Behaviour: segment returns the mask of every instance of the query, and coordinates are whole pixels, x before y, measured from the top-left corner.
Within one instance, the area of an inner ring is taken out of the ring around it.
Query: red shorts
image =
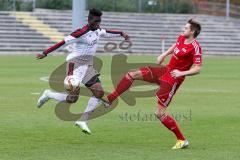
[[[170,73],[172,71],[167,67],[166,66],[154,67],[149,66],[147,67],[140,68],[141,73],[142,71],[143,80],[152,83],[158,83],[156,84],[160,85],[160,89],[156,92],[156,96],[158,100],[158,104],[161,106],[167,107],[171,101],[173,96],[176,92],[179,87],[183,81],[184,79],[183,77],[179,78],[176,79],[172,77]]]

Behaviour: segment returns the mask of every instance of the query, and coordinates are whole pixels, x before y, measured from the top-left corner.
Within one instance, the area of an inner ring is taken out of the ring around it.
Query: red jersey
[[[192,43],[186,44],[184,43],[186,38],[182,35],[180,35],[177,40],[174,50],[174,52],[167,66],[171,69],[169,70],[177,69],[181,71],[185,71],[190,69],[193,64],[200,65],[202,64],[202,52],[201,47],[195,38]]]

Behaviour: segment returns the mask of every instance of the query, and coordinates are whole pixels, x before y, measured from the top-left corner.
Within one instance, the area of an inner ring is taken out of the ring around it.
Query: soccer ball
[[[67,76],[64,81],[64,86],[66,90],[71,92],[76,91],[80,88],[80,84],[81,82],[79,78],[77,76],[71,75],[72,76]]]

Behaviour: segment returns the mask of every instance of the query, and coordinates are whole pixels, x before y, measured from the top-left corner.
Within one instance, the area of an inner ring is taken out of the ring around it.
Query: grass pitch
[[[50,101],[40,109],[36,109],[36,103],[40,92],[49,87],[47,82],[40,80],[40,77],[44,77],[50,75],[53,70],[65,61],[65,56],[51,56],[37,62],[33,56],[1,56],[0,59],[1,76],[0,81],[1,85],[0,108],[0,159],[5,160],[17,160],[21,159],[26,160],[41,159],[74,160],[111,159],[118,160],[127,159],[138,160],[145,159],[150,160],[154,159],[193,160],[215,160],[240,159],[240,140],[239,136],[240,130],[240,97],[240,57],[205,57],[202,74],[192,77],[188,77],[180,88],[169,107],[169,112],[175,116],[183,132],[190,142],[190,148],[183,150],[170,150],[175,143],[175,136],[170,132],[158,121],[148,121],[133,119],[131,117],[123,118],[126,114],[133,116],[139,113],[143,116],[146,114],[153,114],[156,106],[156,100],[153,94],[153,98],[137,98],[137,102],[134,107],[130,107],[121,100],[117,108],[106,115],[90,121],[89,126],[94,134],[90,135],[84,135],[79,128],[74,127],[73,122],[63,121],[57,118],[54,111],[56,101]],[[111,56],[100,56],[104,63],[101,73],[101,81],[106,91],[111,91],[113,87],[111,80],[110,72]],[[138,62],[151,63],[155,62],[155,56],[129,56],[128,62]],[[87,103],[87,97],[80,97],[78,103],[71,108],[73,112],[77,113],[83,111]]]

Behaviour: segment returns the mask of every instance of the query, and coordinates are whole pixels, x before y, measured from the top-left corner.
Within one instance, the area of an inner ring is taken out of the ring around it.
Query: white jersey
[[[122,36],[122,32],[120,31],[101,29],[102,28],[92,31],[88,25],[87,25],[82,28],[77,30],[66,37],[65,36],[64,40],[56,44],[43,52],[43,54],[47,54],[60,47],[63,45],[70,45],[71,51],[67,57],[66,59],[69,63],[69,61],[73,61],[76,63],[83,63],[92,64],[92,60],[98,46],[99,40],[101,37],[108,38],[114,37],[118,37]]]

